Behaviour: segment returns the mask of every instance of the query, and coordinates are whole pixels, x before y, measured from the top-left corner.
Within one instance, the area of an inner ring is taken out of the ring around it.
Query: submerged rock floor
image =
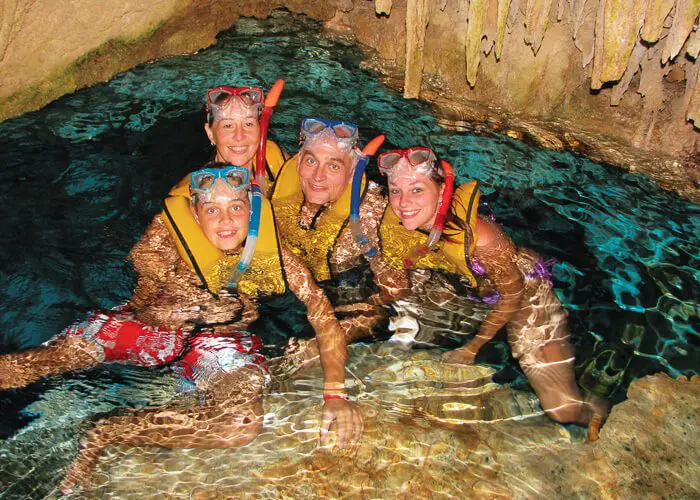
[[[544,417],[535,395],[491,382],[492,369],[482,366],[451,366],[440,364],[438,350],[405,350],[393,343],[351,346],[348,368],[365,417],[365,432],[359,444],[350,451],[318,446],[321,384],[320,366],[308,366],[277,385],[265,400],[265,424],[261,436],[239,450],[171,450],[122,446],[108,448],[98,463],[93,488],[75,494],[81,498],[271,498],[331,497],[336,498],[657,498],[687,498],[700,496],[700,448],[697,440],[699,376],[688,382],[657,374],[633,382],[628,400],[614,407],[596,443],[584,444],[585,429],[558,425]]]

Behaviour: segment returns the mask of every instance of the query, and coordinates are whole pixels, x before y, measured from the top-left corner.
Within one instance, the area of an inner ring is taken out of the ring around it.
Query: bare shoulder
[[[505,237],[507,237],[499,225],[487,219],[478,216],[476,223],[475,231],[476,241],[476,247],[485,247],[491,245],[499,239]]]

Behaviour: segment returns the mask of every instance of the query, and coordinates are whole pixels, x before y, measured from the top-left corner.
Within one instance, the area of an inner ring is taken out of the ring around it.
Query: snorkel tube
[[[354,239],[367,257],[374,257],[377,253],[376,247],[369,247],[369,240],[362,230],[359,217],[360,202],[361,204],[360,194],[363,175],[371,156],[373,156],[385,140],[385,135],[379,135],[373,139],[366,145],[356,166],[352,182],[351,195],[351,209],[349,221],[349,225]]]
[[[442,160],[441,164],[444,174],[444,189],[443,194],[440,200],[439,210],[428,238],[424,244],[418,245],[411,250],[408,257],[404,261],[404,267],[407,269],[411,268],[419,259],[426,255],[429,250],[432,250],[439,240],[443,231],[445,222],[451,203],[452,196],[454,191],[454,180],[455,176],[451,165],[446,161]]]
[[[260,140],[256,156],[256,165],[255,178],[263,194],[266,190],[265,180],[266,176],[266,148],[268,131],[269,125],[274,108],[277,104],[285,84],[285,80],[279,79],[273,85],[265,99],[263,109],[259,120],[260,126]]]
[[[245,245],[240,258],[236,266],[232,272],[227,287],[231,291],[235,291],[242,276],[248,268],[252,260],[257,243],[259,231],[262,208],[263,191],[256,179],[251,182],[251,207],[249,219],[249,227]]]

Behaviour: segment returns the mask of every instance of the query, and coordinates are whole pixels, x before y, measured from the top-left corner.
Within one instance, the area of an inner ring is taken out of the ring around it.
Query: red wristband
[[[337,399],[349,400],[349,399],[347,395],[333,394],[324,394],[323,396],[323,400],[326,401]]]

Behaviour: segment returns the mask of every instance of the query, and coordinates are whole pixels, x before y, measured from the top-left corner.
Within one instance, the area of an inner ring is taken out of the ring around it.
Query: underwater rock
[[[238,450],[166,450],[151,448],[109,447],[100,459],[94,488],[81,492],[82,498],[161,496],[197,498],[247,497],[351,497],[364,498],[409,497],[570,498],[696,497],[700,491],[700,450],[696,432],[699,421],[700,376],[690,381],[655,375],[632,382],[628,400],[614,407],[595,444],[583,444],[583,429],[558,425],[544,417],[534,395],[478,379],[491,369],[479,366],[438,369],[439,352],[392,350],[390,355],[378,356],[379,346],[352,345],[348,366],[365,420],[365,433],[356,447],[344,450],[334,448],[334,432],[327,446],[318,446],[321,385],[319,366],[300,371],[265,399],[265,421],[262,435]],[[472,380],[474,387],[442,383],[463,377]],[[412,369],[419,365],[423,375]]]
[[[700,420],[700,413],[697,403],[700,392],[700,378],[674,380],[663,373],[635,380],[628,389],[628,400],[614,407],[596,442],[585,445],[564,445],[548,450],[535,447],[517,454],[506,452],[497,455],[496,460],[504,464],[502,478],[511,489],[523,488],[522,478],[529,478],[527,485],[531,496],[567,498],[585,497],[590,498],[697,498],[700,493],[700,449],[697,430]]]

